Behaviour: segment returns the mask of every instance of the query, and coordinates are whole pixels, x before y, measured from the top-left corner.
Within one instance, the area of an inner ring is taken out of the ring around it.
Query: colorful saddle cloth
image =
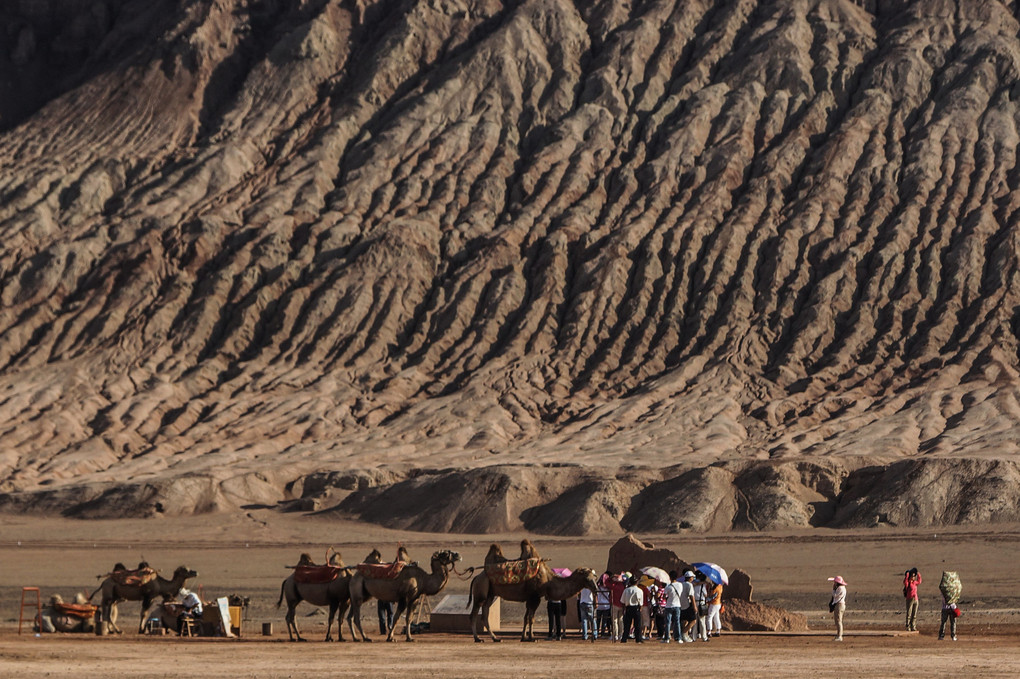
[[[140,586],[152,581],[157,577],[157,572],[151,568],[145,568],[136,570],[118,570],[108,574],[114,581],[121,585],[128,586]]]
[[[947,604],[959,603],[959,599],[962,591],[962,584],[956,571],[944,571],[940,582],[939,589],[944,596]]]
[[[54,610],[60,614],[81,619],[91,619],[98,608],[98,606],[87,604],[75,604],[59,602],[55,602],[53,605]]]
[[[408,562],[398,561],[397,562],[376,564],[366,563],[359,563],[356,567],[358,572],[365,577],[375,579],[396,579]]]
[[[313,566],[294,566],[295,582],[303,584],[322,584],[334,581],[339,577],[342,572],[346,571],[345,567],[329,565],[317,565]]]
[[[543,559],[523,559],[485,565],[485,573],[493,583],[507,585],[518,584],[526,580],[534,578],[538,575]]]

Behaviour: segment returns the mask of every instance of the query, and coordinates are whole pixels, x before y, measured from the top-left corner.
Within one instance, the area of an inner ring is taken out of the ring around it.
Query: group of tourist
[[[699,571],[688,570],[681,574],[677,571],[669,571],[669,582],[627,572],[616,574],[608,570],[598,579],[598,588],[594,595],[587,590],[582,590],[577,601],[582,638],[589,641],[604,639],[624,643],[631,641],[642,643],[649,638],[655,638],[662,643],[689,643],[697,640],[706,641],[721,634],[722,585],[713,582]],[[550,638],[562,638],[562,602],[549,602]]]
[[[958,605],[962,585],[956,571],[945,571],[939,586],[943,600],[938,635],[938,640],[944,640],[947,626],[949,627],[951,641],[957,641],[957,618],[962,614]],[[918,588],[923,578],[916,567],[904,572],[903,587],[903,595],[906,601],[906,609],[905,630],[910,631],[917,631],[916,621],[919,603]],[[827,579],[833,583],[829,609],[832,614],[836,630],[834,641],[843,641],[844,626],[843,621],[846,608],[847,590],[847,583],[840,575]]]

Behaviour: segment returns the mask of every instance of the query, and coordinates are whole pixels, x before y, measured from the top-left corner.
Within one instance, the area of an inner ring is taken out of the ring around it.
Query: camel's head
[[[445,566],[452,566],[453,564],[461,559],[459,554],[450,550],[443,550],[435,552],[432,556],[432,561],[437,562]]]
[[[594,595],[597,591],[598,587],[597,574],[593,569],[583,567],[573,571],[573,577],[583,580],[583,589],[589,589]]]
[[[198,576],[197,571],[192,570],[182,565],[175,569],[174,574],[174,579],[180,578],[187,579],[194,578]]]

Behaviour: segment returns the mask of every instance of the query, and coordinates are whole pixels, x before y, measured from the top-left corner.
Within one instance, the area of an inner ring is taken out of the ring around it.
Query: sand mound
[[[552,533],[949,523],[1015,519],[1020,386],[1020,242],[1017,238],[1020,41],[1014,3],[973,0],[946,10],[936,3],[808,2],[577,3],[564,0],[253,3],[239,0],[6,3],[0,10],[0,488],[0,505],[88,516],[219,511],[266,504],[293,510],[337,510],[406,529],[486,531],[525,528]],[[307,478],[363,473],[353,489],[327,480],[327,495],[302,488]]]
[[[732,599],[725,602],[723,611],[720,617],[723,629],[741,631],[780,631],[784,632],[799,631],[808,631],[807,618],[803,614],[795,613],[777,607],[755,602],[738,599]]]

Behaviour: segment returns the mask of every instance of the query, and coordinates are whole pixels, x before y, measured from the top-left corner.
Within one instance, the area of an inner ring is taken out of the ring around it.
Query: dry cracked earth
[[[447,532],[532,531],[553,534],[1020,522],[1020,281],[1018,277],[1020,58],[1018,3],[989,0],[592,1],[544,0],[68,0],[2,3],[0,28],[0,510],[84,517],[177,515],[264,507],[335,514],[402,529]]]

